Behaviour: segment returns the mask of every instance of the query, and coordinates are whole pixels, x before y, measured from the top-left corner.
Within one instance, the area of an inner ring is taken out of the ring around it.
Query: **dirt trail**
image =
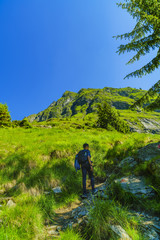
[[[54,212],[56,213],[53,224],[46,226],[46,240],[55,239],[60,237],[60,232],[65,230],[67,228],[76,228],[76,227],[80,228],[84,225],[86,224],[89,211],[89,209],[94,203],[94,199],[98,197],[103,200],[107,200],[110,201],[105,193],[105,191],[108,186],[107,182],[95,186],[98,190],[98,194],[95,195],[95,196],[91,194],[91,190],[90,189],[88,195],[87,199],[83,199],[79,198],[79,199],[68,206],[63,208],[58,209]],[[141,227],[146,235],[146,239],[151,240],[156,240],[160,239],[160,218],[149,215],[144,212],[138,212],[130,210],[131,215],[136,216],[140,218],[140,221]],[[120,239],[124,239],[126,238],[122,238]]]
[[[47,234],[46,240],[57,238],[59,238],[59,232],[64,230],[69,227],[77,227],[78,225],[82,225],[84,222],[88,212],[88,206],[91,206],[91,203],[94,198],[94,197],[91,193],[91,189],[92,188],[88,187],[88,195],[87,199],[82,199],[81,197],[77,200],[68,206],[63,208],[56,209],[55,212],[54,223],[51,225],[47,225],[46,228],[46,236]],[[98,191],[102,193],[104,188],[106,187],[104,182],[103,184],[98,184],[95,186],[98,190]]]

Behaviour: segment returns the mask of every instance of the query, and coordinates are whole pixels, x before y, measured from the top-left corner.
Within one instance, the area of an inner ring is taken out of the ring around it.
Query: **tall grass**
[[[86,232],[88,233],[88,239],[98,240],[111,239],[117,239],[118,236],[112,232],[110,225],[120,225],[128,234],[132,239],[136,240],[140,240],[144,239],[140,231],[139,225],[139,221],[136,217],[131,216],[127,209],[123,208],[119,204],[114,202],[115,201],[106,201],[96,200],[93,207],[91,208],[89,216],[89,221],[86,228]]]

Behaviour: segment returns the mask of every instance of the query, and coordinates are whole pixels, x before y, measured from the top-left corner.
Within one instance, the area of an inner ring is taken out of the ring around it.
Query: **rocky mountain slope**
[[[131,105],[137,100],[143,96],[146,92],[145,90],[137,89],[128,87],[126,88],[112,88],[106,87],[102,89],[81,89],[78,93],[67,91],[63,94],[61,98],[56,101],[52,102],[52,103],[48,108],[43,111],[42,111],[37,114],[30,115],[28,118],[29,121],[32,122],[35,120],[39,122],[39,121],[43,121],[47,120],[51,118],[55,118],[70,117],[80,113],[87,115],[85,114],[96,112],[97,108],[97,104],[102,102],[104,101],[111,102],[113,106],[117,109],[129,109],[130,105]]]

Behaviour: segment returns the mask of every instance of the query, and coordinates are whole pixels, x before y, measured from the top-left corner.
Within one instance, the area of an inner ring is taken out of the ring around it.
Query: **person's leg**
[[[86,181],[87,169],[83,167],[82,170],[82,174],[83,182],[82,180],[83,184],[83,194],[86,194]]]
[[[92,191],[93,193],[95,189],[94,184],[94,178],[93,171],[90,170],[90,167],[88,170],[89,177],[91,181]]]

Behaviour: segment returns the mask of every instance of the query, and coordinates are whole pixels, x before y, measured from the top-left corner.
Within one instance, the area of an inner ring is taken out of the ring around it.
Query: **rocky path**
[[[77,202],[72,203],[70,207],[69,207],[58,209],[55,212],[54,224],[46,226],[46,233],[47,235],[46,240],[54,239],[55,238],[59,238],[60,232],[61,231],[63,231],[69,227],[70,228],[74,228],[84,226],[82,225],[86,223],[89,210],[89,207],[94,204],[93,203],[94,199],[98,196],[93,196],[89,190],[87,199],[82,199],[75,201]],[[105,184],[101,184],[96,186],[97,190],[98,189],[99,194],[101,194],[101,197],[106,198],[108,197],[104,194],[104,189],[106,188]]]
[[[46,226],[46,240],[55,239],[60,237],[60,232],[63,231],[69,227],[70,228],[80,228],[87,223],[87,219],[89,212],[89,207],[90,207],[95,204],[94,203],[94,199],[98,197],[102,200],[110,201],[105,193],[105,190],[107,186],[107,183],[104,183],[98,186],[97,185],[98,193],[98,194],[94,196],[89,192],[88,194],[88,198],[84,199],[78,200],[69,207],[56,210],[56,215],[53,224]],[[143,212],[130,211],[131,215],[139,217],[142,230],[145,234],[146,240],[159,240],[160,238],[160,218],[151,216]],[[112,232],[113,230],[118,237],[119,235],[119,239],[124,240],[131,240],[131,239],[122,227],[118,225],[115,226],[111,226]]]

